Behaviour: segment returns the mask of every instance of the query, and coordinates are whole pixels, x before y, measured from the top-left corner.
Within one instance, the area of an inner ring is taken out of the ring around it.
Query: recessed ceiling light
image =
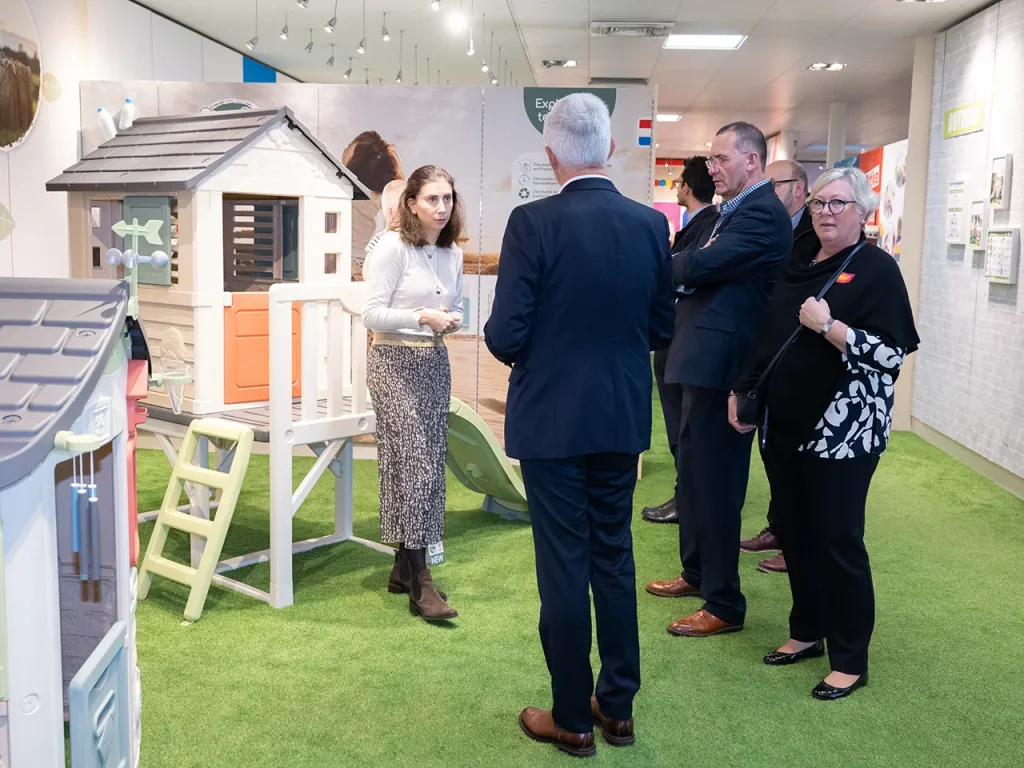
[[[739,48],[748,37],[744,35],[730,34],[715,34],[711,35],[693,34],[669,34],[662,48],[672,50],[690,49],[697,50],[734,50]]]
[[[681,115],[673,113],[657,113],[657,122],[677,122],[681,120]]]
[[[820,62],[814,63],[808,66],[808,70],[813,71],[842,71],[846,66],[846,64],[840,63],[825,63]]]

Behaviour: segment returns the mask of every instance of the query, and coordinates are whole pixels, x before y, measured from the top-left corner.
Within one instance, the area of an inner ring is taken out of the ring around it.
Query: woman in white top
[[[441,542],[445,529],[447,424],[452,378],[443,336],[461,327],[463,255],[456,242],[463,232],[463,215],[452,177],[438,166],[424,166],[410,175],[402,199],[396,229],[383,234],[374,249],[362,322],[374,334],[367,362],[367,380],[376,413],[382,542],[400,545],[387,587],[390,592],[409,594],[411,608],[429,622],[451,619],[458,615],[434,586],[425,555],[426,547]]]

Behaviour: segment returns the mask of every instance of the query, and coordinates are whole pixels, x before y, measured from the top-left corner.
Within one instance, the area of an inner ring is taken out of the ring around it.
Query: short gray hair
[[[575,93],[564,97],[556,102],[546,117],[543,134],[546,145],[553,153],[561,165],[572,168],[591,168],[604,167],[611,151],[611,130],[609,110],[604,102],[593,94]]]
[[[809,197],[814,198],[824,186],[838,180],[845,179],[851,183],[855,204],[862,215],[871,215],[879,205],[879,195],[873,191],[864,172],[854,167],[841,167],[827,170],[818,177],[811,190]]]

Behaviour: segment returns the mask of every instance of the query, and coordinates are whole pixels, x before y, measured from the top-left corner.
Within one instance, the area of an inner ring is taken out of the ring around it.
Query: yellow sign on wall
[[[948,139],[965,135],[983,130],[985,125],[985,100],[980,100],[969,103],[944,111],[943,120],[943,138]]]

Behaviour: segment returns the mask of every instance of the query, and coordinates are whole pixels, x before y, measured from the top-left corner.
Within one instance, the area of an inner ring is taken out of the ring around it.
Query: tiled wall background
[[[945,243],[946,209],[949,183],[967,180],[970,201],[986,200],[992,159],[1011,152],[1015,167],[1009,210],[990,211],[986,204],[985,226],[1020,227],[1024,221],[1024,0],[1004,0],[939,36],[936,44],[932,122],[919,319],[922,342],[916,365],[913,414],[922,422],[1013,473],[1024,478],[1024,296],[1019,285],[993,285],[984,276],[984,252]],[[983,98],[988,112],[984,131],[944,141],[942,123],[944,110]]]

